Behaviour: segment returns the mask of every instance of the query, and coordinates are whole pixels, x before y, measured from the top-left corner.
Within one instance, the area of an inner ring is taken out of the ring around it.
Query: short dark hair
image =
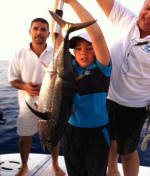
[[[49,25],[48,21],[43,18],[36,18],[32,20],[30,28],[31,26],[32,28],[32,26],[34,22],[39,22],[47,24],[48,29],[49,29]]]
[[[76,36],[74,37],[72,37],[69,42],[69,46],[72,50],[73,49],[81,42],[79,41],[84,41],[86,40],[80,37]]]

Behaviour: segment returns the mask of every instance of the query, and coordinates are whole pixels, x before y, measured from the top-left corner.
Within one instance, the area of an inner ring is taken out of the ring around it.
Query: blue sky
[[[35,18],[38,17],[42,17],[48,20],[49,21],[50,20],[50,16],[48,12],[49,9],[52,9],[51,2],[53,2],[53,0],[3,0],[0,7],[0,21],[1,25],[0,30],[0,59],[10,59],[16,50],[25,46],[30,42],[30,37],[28,31],[30,26],[30,22]],[[96,0],[94,0],[94,4],[92,0],[79,0],[83,5],[87,7],[87,8],[95,18],[99,20],[100,17],[99,12],[100,12],[99,8],[96,3]],[[133,11],[138,14],[139,10],[143,3],[143,0],[119,0],[119,1]],[[65,3],[64,10],[64,19],[68,21],[74,22],[78,22],[78,19],[70,7],[66,4]],[[50,39],[50,38],[47,40],[48,44],[51,44]],[[95,7],[94,5],[95,2]]]

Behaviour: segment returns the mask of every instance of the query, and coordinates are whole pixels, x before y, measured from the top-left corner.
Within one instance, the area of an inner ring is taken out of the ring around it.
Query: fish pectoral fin
[[[48,120],[50,115],[50,112],[46,112],[44,113],[37,111],[34,109],[25,101],[28,107],[31,111],[31,112],[37,116],[41,119],[44,120]]]
[[[44,70],[47,71],[48,70],[48,66],[44,63],[41,61],[40,62]]]

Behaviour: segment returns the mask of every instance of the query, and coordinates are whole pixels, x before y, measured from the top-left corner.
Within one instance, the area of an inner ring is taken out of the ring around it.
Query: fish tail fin
[[[62,28],[67,32],[70,32],[68,33],[75,31],[89,26],[95,23],[96,21],[97,20],[92,20],[87,22],[81,23],[70,23],[66,21],[65,21],[59,16],[52,11],[49,11],[49,12],[54,19],[56,22],[57,20],[57,22],[61,27]]]

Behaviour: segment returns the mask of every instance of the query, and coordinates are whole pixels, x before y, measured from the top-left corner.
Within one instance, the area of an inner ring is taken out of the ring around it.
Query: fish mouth
[[[49,118],[51,113],[49,112],[47,112],[43,113],[38,111],[34,109],[33,109],[25,100],[26,104],[33,114],[34,114],[40,118],[40,119],[44,120],[48,120],[51,118]]]

